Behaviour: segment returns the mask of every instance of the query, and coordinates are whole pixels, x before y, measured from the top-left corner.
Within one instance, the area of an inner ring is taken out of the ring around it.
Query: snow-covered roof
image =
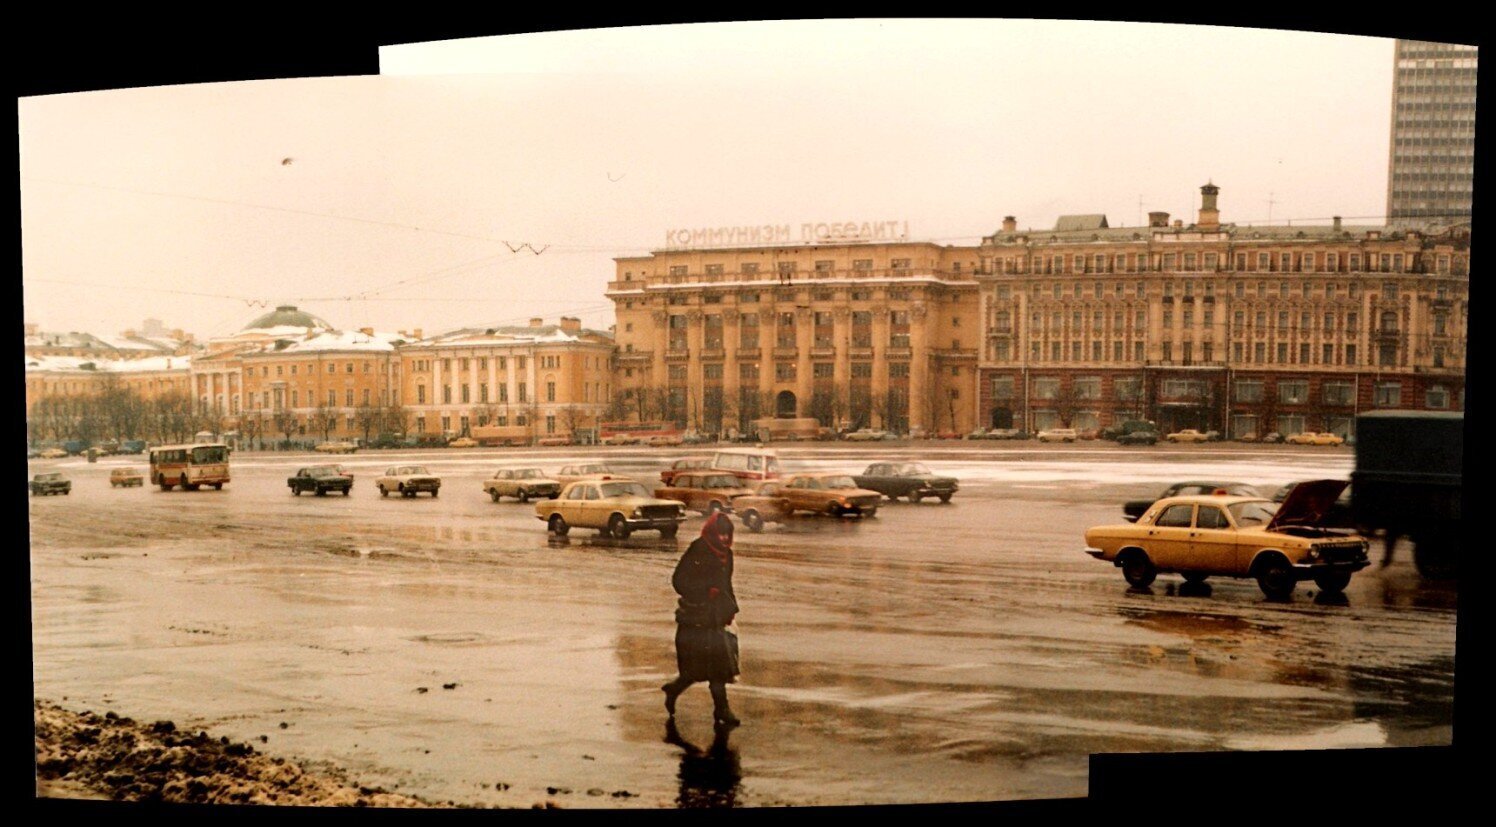
[[[401,342],[405,339],[398,334],[384,333],[376,331],[371,335],[358,331],[326,331],[282,349],[277,353],[331,351],[393,351],[397,342]]]
[[[406,347],[477,346],[524,346],[542,344],[584,343],[590,339],[599,337],[611,342],[614,337],[611,332],[585,328],[568,331],[557,325],[535,326],[501,326],[489,328],[465,328],[438,335],[418,342],[408,343]]]
[[[98,372],[125,373],[175,371],[189,371],[191,364],[191,356],[161,356],[121,360],[109,360],[69,356],[27,356],[25,358],[25,371],[38,371]],[[87,364],[93,365],[92,369],[81,367]]]

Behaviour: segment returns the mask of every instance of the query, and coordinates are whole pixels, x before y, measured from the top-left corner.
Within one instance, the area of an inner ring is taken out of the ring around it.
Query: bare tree
[[[561,409],[559,418],[571,441],[576,442],[578,438],[577,432],[586,424],[589,417],[582,408],[574,404],[570,404]]]
[[[1078,398],[1073,384],[1067,383],[1061,383],[1057,388],[1051,402],[1062,427],[1070,427],[1077,409]]]
[[[386,431],[406,436],[410,422],[410,412],[402,406],[397,404],[382,406],[381,415],[381,428]]]
[[[335,427],[338,411],[325,405],[318,405],[311,414],[309,423],[314,430],[321,432],[323,441],[328,440],[330,431]]]
[[[273,421],[277,432],[283,435],[282,447],[288,447],[292,436],[298,429],[298,418],[291,409],[283,408],[274,413]]]
[[[371,434],[375,428],[379,427],[383,420],[384,412],[381,408],[366,403],[358,406],[355,410],[354,418],[356,425],[363,434],[363,441],[366,446],[369,442]]]

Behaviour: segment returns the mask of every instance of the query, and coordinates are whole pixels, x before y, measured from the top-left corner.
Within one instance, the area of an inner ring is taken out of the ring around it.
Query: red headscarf
[[[722,564],[726,565],[731,557],[734,531],[732,522],[728,516],[722,512],[714,511],[708,516],[702,529],[701,536],[708,547]]]

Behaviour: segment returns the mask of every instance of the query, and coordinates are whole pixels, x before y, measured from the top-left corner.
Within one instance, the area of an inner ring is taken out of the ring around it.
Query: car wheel
[[[170,491],[174,486],[174,484],[168,481],[163,478],[159,482],[160,489],[163,491]]]
[[[351,496],[351,485],[344,488],[342,492],[344,496]]]
[[[224,483],[214,483],[213,486],[215,490],[222,490],[223,484]]]
[[[1328,593],[1338,593],[1343,591],[1349,584],[1351,577],[1351,572],[1327,572],[1315,575],[1314,582],[1321,591]]]
[[[559,514],[553,514],[548,521],[548,527],[550,532],[558,536],[565,536],[569,531],[569,526],[563,517]]]
[[[529,491],[522,489],[517,494],[518,501],[522,503],[527,503],[529,500]]]
[[[387,497],[389,492],[382,484],[377,486],[381,497]]]
[[[609,521],[607,533],[616,539],[623,540],[628,538],[631,532],[626,520],[621,514],[613,514]]]
[[[1139,588],[1147,587],[1155,580],[1157,573],[1155,566],[1143,551],[1134,551],[1125,558],[1121,567],[1125,580],[1132,586]]]
[[[410,497],[410,492],[407,492],[403,483],[399,483],[401,484],[397,484],[397,491],[401,496],[406,497]]]
[[[432,489],[431,494],[432,498],[437,498],[439,493],[440,492],[436,489]]]
[[[918,491],[910,491],[907,496],[909,502],[913,504],[919,504],[924,496]]]
[[[299,496],[302,492],[299,487],[293,487],[292,490],[294,496]]]
[[[326,496],[327,489],[322,487],[315,488],[315,496]]]
[[[864,509],[861,513],[864,518],[872,518],[876,516],[878,508],[875,506]]]
[[[1207,574],[1196,572],[1188,572],[1183,574],[1183,578],[1187,584],[1197,585],[1205,582],[1208,576]]]
[[[764,520],[761,514],[755,510],[749,510],[742,515],[742,519],[745,526],[752,532],[757,533],[762,532],[764,525]]]
[[[662,539],[672,539],[677,536],[679,525],[669,525],[660,529],[660,534]]]
[[[1296,580],[1292,569],[1283,558],[1275,557],[1265,562],[1259,567],[1256,577],[1260,589],[1269,599],[1280,600],[1289,597],[1296,586]]]
[[[939,499],[942,504],[948,504],[951,500],[952,494],[948,493],[944,493],[939,495]]]
[[[492,502],[496,503],[500,502],[501,498],[501,494],[495,489],[490,489],[488,492],[491,498]]]

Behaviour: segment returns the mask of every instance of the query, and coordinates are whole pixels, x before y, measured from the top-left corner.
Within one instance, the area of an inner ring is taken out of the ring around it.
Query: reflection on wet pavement
[[[1419,580],[1403,550],[1389,569],[1360,572],[1340,600],[1302,586],[1287,602],[1267,602],[1252,581],[1217,578],[1197,587],[1165,574],[1148,589],[1129,589],[1117,571],[1079,552],[1084,528],[1119,519],[1121,501],[1155,492],[1158,478],[1186,477],[1199,458],[1097,460],[1099,454],[1046,452],[1041,463],[1010,454],[932,452],[923,462],[973,475],[952,505],[890,503],[871,521],[801,517],[737,539],[744,676],[728,690],[745,725],[719,740],[705,690],[681,698],[677,726],[666,732],[658,685],[674,673],[672,566],[702,523],[693,515],[675,541],[647,532],[620,541],[583,530],[550,537],[529,505],[490,502],[480,482],[509,455],[447,462],[441,499],[387,500],[356,484],[352,497],[292,498],[285,491],[286,457],[253,457],[219,496],[107,488],[108,464],[76,470],[74,498],[31,505],[35,692],[189,724],[214,722],[244,741],[266,736],[266,750],[337,763],[391,789],[474,803],[527,806],[547,798],[565,806],[749,806],[963,801],[1084,795],[1089,752],[1448,744],[1452,733],[1455,589]],[[1307,454],[1253,455],[1234,477],[1267,484],[1311,476]],[[813,468],[853,467],[867,456],[816,448],[781,452]],[[619,463],[653,481],[672,455],[636,453]]]

